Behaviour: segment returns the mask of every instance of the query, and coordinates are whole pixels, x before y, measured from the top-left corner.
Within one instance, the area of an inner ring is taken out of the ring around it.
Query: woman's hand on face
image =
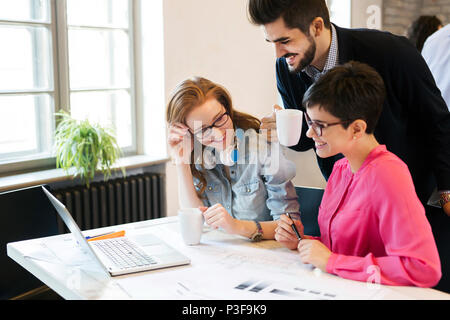
[[[326,266],[331,255],[331,251],[321,242],[318,240],[304,239],[299,242],[297,249],[299,253],[301,261],[305,263],[311,264],[323,271],[326,272]]]
[[[171,156],[175,161],[176,164],[190,164],[191,156],[193,149],[193,138],[187,126],[183,124],[179,123],[175,123],[169,126],[168,139],[169,152]]]
[[[236,233],[237,224],[237,220],[232,217],[224,207],[220,204],[216,204],[208,208],[199,208],[203,210],[203,215],[207,224],[208,225],[215,229],[220,228],[224,229],[228,233],[232,234]]]
[[[275,230],[275,240],[276,240],[286,247],[292,250],[296,249],[299,242],[298,239],[291,226],[292,223],[294,223],[301,236],[304,237],[304,228],[300,220],[291,220],[287,215],[283,214],[278,221],[278,225]]]

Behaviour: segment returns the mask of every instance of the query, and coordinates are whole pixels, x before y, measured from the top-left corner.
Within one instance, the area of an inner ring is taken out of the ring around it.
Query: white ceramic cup
[[[278,110],[275,112],[276,118],[277,131],[278,139],[281,144],[285,146],[293,146],[297,144],[300,138],[302,130],[302,124],[303,112],[299,110],[293,109],[285,109],[281,110]]]
[[[197,208],[182,208],[178,210],[179,224],[181,233],[183,241],[187,245],[196,245],[200,243],[203,228],[204,220],[202,212]]]

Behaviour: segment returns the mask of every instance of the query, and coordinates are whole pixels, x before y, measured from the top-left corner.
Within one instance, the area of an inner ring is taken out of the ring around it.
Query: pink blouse
[[[437,284],[441,276],[440,260],[430,225],[426,217],[424,208],[416,195],[412,179],[405,163],[386,149],[383,144],[371,151],[359,170],[353,175],[347,159],[344,158],[336,162],[326,187],[319,211],[318,221],[321,233],[320,239],[332,252],[326,267],[327,272],[349,279],[392,285],[411,285],[423,287],[431,287]]]

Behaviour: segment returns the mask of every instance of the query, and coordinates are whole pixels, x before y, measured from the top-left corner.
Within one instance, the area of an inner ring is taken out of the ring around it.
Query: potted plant
[[[63,168],[67,173],[70,167],[75,167],[75,173],[74,178],[78,175],[88,188],[90,183],[94,178],[96,170],[100,170],[104,175],[105,180],[111,176],[111,168],[117,160],[122,154],[120,147],[119,147],[112,128],[105,128],[97,124],[92,124],[87,120],[77,120],[73,118],[66,112],[60,112],[55,114],[61,118],[55,132],[55,140],[56,162],[57,168]],[[123,175],[125,175],[125,169],[121,167]]]

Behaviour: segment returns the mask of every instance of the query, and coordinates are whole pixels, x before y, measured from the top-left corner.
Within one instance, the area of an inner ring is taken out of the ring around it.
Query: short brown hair
[[[354,120],[361,119],[367,123],[366,133],[370,134],[373,133],[379,118],[382,110],[386,92],[383,80],[376,70],[366,64],[353,61],[351,61],[343,65],[338,66],[330,70],[308,89],[303,98],[303,104],[305,108],[319,107],[325,110],[342,121],[347,121],[342,125],[346,129]]]
[[[287,27],[292,29],[297,28],[305,34],[309,36],[309,27],[316,17],[321,17],[327,30],[331,28],[329,13],[325,0],[249,0],[248,7],[249,18],[252,23],[258,25],[264,25],[273,22],[279,18],[282,17]]]

